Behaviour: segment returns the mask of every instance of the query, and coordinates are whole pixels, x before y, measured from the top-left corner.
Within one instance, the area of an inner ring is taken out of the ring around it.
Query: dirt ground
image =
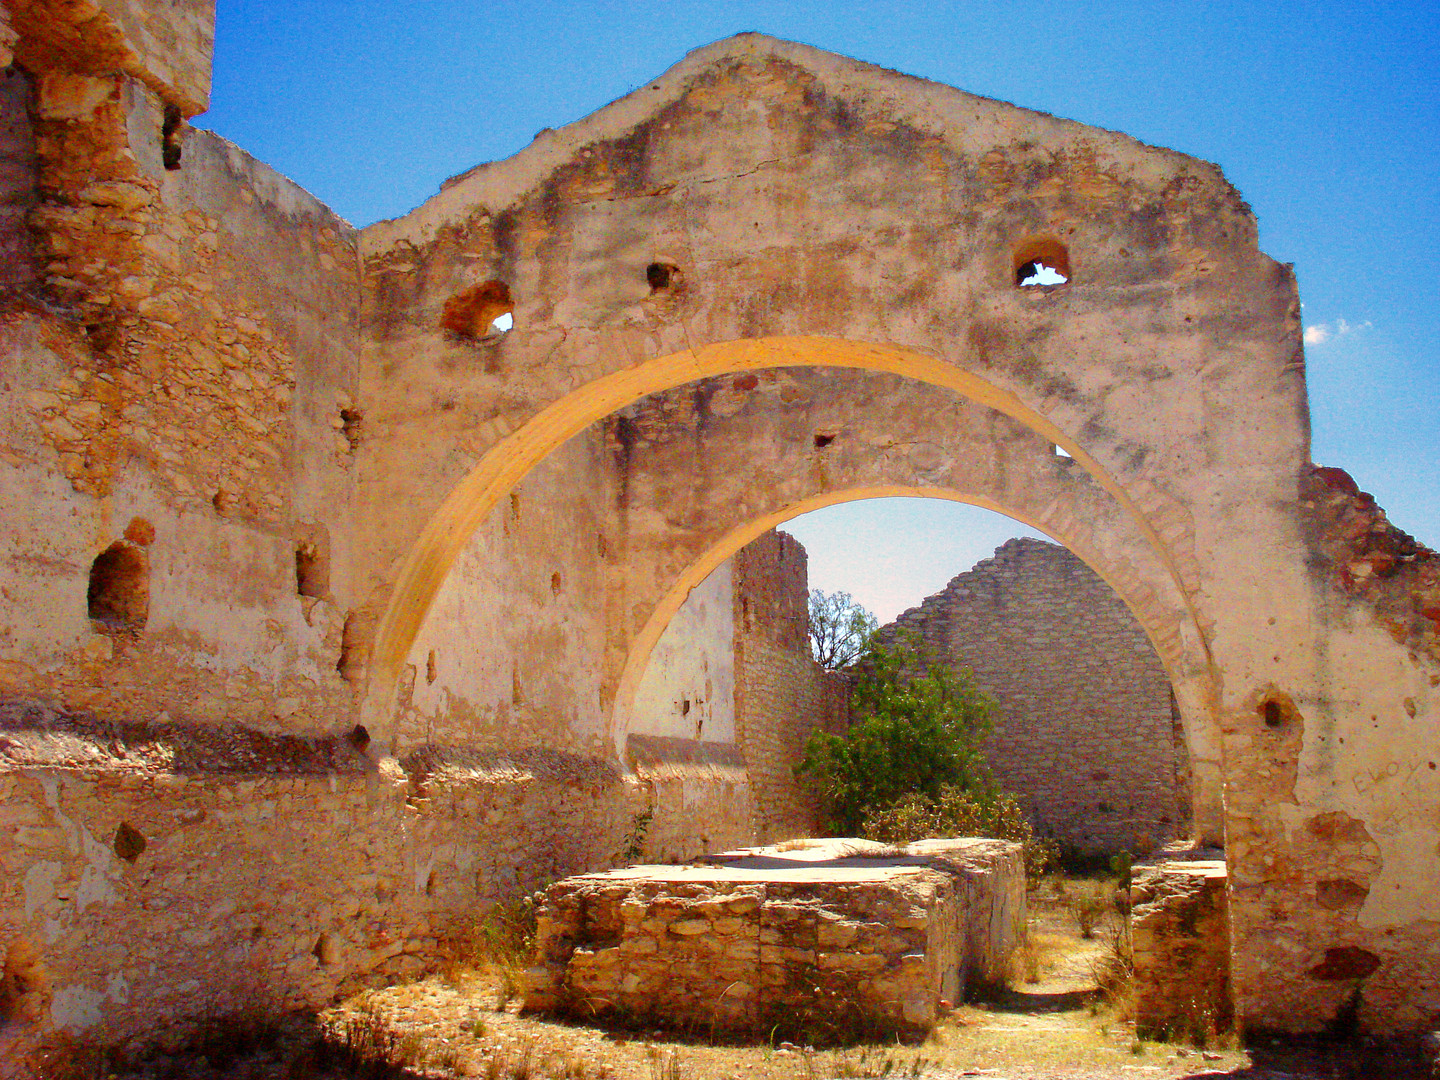
[[[1087,940],[1081,937],[1075,917],[1063,902],[1032,901],[1031,938],[1034,948],[1011,989],[992,1001],[962,1006],[949,1015],[923,1043],[859,1045],[840,1049],[813,1049],[788,1043],[714,1044],[708,1036],[587,1026],[519,1014],[501,972],[459,972],[360,994],[317,1017],[297,1019],[281,1030],[217,1033],[191,1053],[123,1068],[113,1061],[51,1071],[55,1080],[354,1080],[448,1080],[478,1076],[490,1080],[744,1080],[751,1077],[803,1080],[856,1077],[981,1078],[988,1080],[1100,1080],[1104,1078],[1232,1078],[1236,1080],[1421,1080],[1428,1075],[1414,1058],[1392,1057],[1364,1041],[1333,1045],[1313,1040],[1265,1040],[1245,1049],[1223,1036],[1207,1048],[1137,1041],[1122,998],[1108,1002],[1096,991],[1095,964],[1113,942],[1113,914]]]

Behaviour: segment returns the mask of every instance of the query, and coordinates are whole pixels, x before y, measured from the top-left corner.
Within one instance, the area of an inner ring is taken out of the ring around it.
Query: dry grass
[[[45,1073],[56,1080],[259,1080],[449,1080],[474,1076],[492,1080],[829,1080],[835,1078],[983,1075],[1107,1079],[1137,1070],[1161,1080],[1245,1069],[1250,1059],[1228,1039],[1199,1030],[1209,1060],[1188,1047],[1136,1038],[1127,969],[1114,970],[1120,916],[1110,911],[1084,939],[1064,898],[1034,902],[1028,944],[1011,988],[989,1003],[963,1006],[946,1016],[922,1045],[905,1045],[888,1038],[820,1052],[801,1044],[728,1044],[699,1029],[684,1039],[654,1031],[609,1029],[520,1015],[513,1001],[500,1008],[504,968],[489,951],[470,954],[483,961],[459,977],[437,977],[364,993],[301,1025],[292,1036],[278,1039],[261,1026],[215,1024],[209,1046],[216,1062],[232,1053],[234,1067],[224,1072],[195,1067],[193,1057],[170,1066],[126,1069],[109,1057],[90,1057],[88,1069]],[[239,1051],[249,1039],[265,1045],[249,1073]],[[1328,1074],[1289,1062],[1284,1070],[1297,1080]],[[482,934],[478,936],[487,951],[495,937]],[[514,951],[501,951],[501,959],[514,960]]]

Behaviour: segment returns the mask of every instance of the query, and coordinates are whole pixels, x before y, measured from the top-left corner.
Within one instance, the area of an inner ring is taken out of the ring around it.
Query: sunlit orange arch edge
[[[1088,452],[1012,393],[942,359],[900,347],[825,337],[777,336],[709,344],[643,361],[588,383],[545,408],[489,450],[428,521],[405,560],[375,638],[364,712],[367,722],[388,733],[395,691],[406,657],[448,573],[470,537],[494,506],[547,454],[597,420],[642,397],[707,377],[769,368],[805,366],[854,368],[885,372],[946,388],[1010,416],[1062,448],[1118,501],[1143,534],[1170,575],[1195,627],[1201,624],[1167,548],[1122,488]]]

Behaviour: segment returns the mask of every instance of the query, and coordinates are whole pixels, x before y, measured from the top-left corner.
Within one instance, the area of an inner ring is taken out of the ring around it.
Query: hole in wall
[[[1031,239],[1016,249],[1013,259],[1014,284],[1020,287],[1064,285],[1072,276],[1071,264],[1067,247],[1054,237],[1043,236]]]
[[[817,433],[813,436],[813,444],[815,448],[819,449],[827,447],[834,442],[836,435],[832,433]]]
[[[1267,729],[1278,732],[1283,732],[1302,719],[1292,700],[1284,693],[1271,687],[1256,706],[1256,712]]]
[[[683,281],[683,274],[676,265],[664,262],[652,262],[646,268],[646,279],[652,295],[660,293],[677,291]]]
[[[513,302],[508,286],[497,280],[490,280],[482,284],[470,287],[452,296],[445,304],[440,321],[442,329],[460,339],[475,342],[498,339],[513,328]]]
[[[339,416],[341,423],[340,431],[347,441],[352,452],[359,448],[361,441],[361,425],[363,418],[363,412],[357,409],[345,407],[340,409]]]
[[[682,716],[688,715],[691,709],[691,701],[688,699],[682,699],[681,710]]]
[[[331,966],[338,958],[338,951],[330,935],[322,932],[317,939],[312,952],[321,966]]]
[[[112,318],[86,324],[85,331],[91,349],[98,356],[112,355],[123,345],[124,335],[121,325],[118,320]]]
[[[518,521],[520,517],[521,507],[521,498],[519,494],[512,492],[509,497],[510,513],[512,520]]]
[[[1073,460],[1072,456],[1058,444],[1054,444],[1053,447],[1054,456],[1065,461],[1069,461]]]
[[[426,677],[427,685],[433,685],[437,677],[438,672],[437,659],[437,654],[435,649],[431,649],[428,653],[426,667]]]
[[[161,137],[161,151],[164,168],[170,171],[180,170],[182,156],[184,120],[178,107],[174,105],[165,105]]]
[[[117,857],[129,863],[133,864],[147,846],[146,838],[137,830],[127,822],[123,821],[117,827],[112,843],[113,849]]]
[[[234,493],[222,488],[216,491],[211,501],[214,509],[220,516],[228,518],[233,515],[238,501]]]
[[[363,753],[367,750],[371,742],[371,735],[363,724],[356,724],[347,735],[347,740],[358,752]]]
[[[558,597],[562,591],[563,587],[563,581],[562,576],[558,571],[552,573],[550,581],[551,590],[553,595]]]
[[[5,954],[3,969],[0,973],[0,1025],[14,1020],[34,1023],[49,1009],[48,979],[37,948],[24,937],[16,937],[11,940]]]
[[[329,574],[328,561],[318,545],[311,539],[302,539],[296,543],[294,555],[295,563],[296,586],[298,595],[313,598],[323,598],[329,590]]]
[[[520,675],[518,671],[512,671],[512,706],[517,707],[521,706],[524,702],[523,689]]]
[[[353,684],[359,679],[362,669],[359,624],[353,612],[346,616],[343,626],[340,652],[335,668],[343,680]]]
[[[148,564],[143,548],[123,540],[114,542],[92,562],[87,593],[88,616],[100,632],[136,634],[145,627],[148,617]]]

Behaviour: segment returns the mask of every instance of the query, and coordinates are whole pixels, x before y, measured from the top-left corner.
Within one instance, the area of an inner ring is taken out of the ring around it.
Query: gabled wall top
[[[703,97],[711,75],[739,65],[774,67],[776,78],[805,74],[828,98],[849,104],[860,125],[905,126],[942,138],[952,150],[977,158],[992,149],[1023,142],[1043,150],[1067,148],[1094,155],[1098,168],[1143,187],[1160,186],[1176,177],[1189,176],[1225,183],[1217,166],[1175,151],[1149,146],[1129,136],[1013,105],[805,45],[750,31],[695,49],[669,70],[624,97],[567,126],[542,131],[530,145],[509,158],[477,166],[444,182],[440,193],[406,216],[373,224],[362,231],[362,252],[381,251],[400,241],[424,243],[438,227],[479,205],[498,208],[510,204],[593,144],[625,137],[688,97]]]

